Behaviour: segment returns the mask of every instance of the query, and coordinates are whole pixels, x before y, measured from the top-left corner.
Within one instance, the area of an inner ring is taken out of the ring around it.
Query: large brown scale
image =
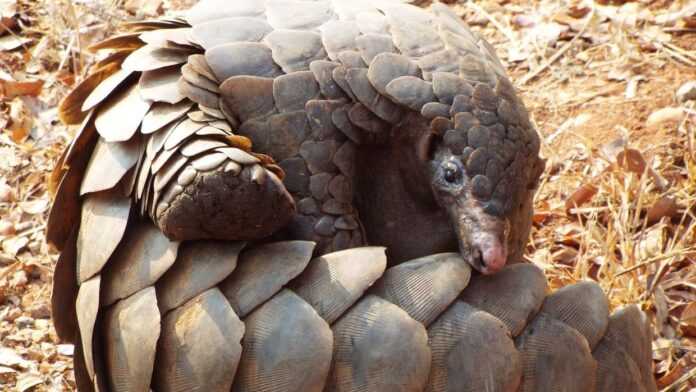
[[[598,285],[586,281],[549,294],[543,272],[529,264],[519,264],[531,223],[532,197],[544,163],[538,158],[539,138],[491,46],[466,27],[446,6],[436,4],[428,11],[396,1],[203,0],[182,17],[132,23],[129,32],[106,40],[92,48],[107,53],[83,82],[61,103],[60,114],[67,124],[83,124],[53,173],[57,189],[46,236],[62,252],[55,270],[52,314],[59,337],[76,344],[75,377],[80,390],[130,391],[653,391],[649,323],[637,306],[626,306],[609,316],[607,300]]]

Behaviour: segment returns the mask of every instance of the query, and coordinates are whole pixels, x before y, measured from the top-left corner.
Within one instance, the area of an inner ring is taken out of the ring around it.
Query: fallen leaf
[[[37,96],[41,93],[44,82],[43,80],[16,81],[12,80],[6,80],[0,79],[0,95],[6,99],[12,99],[19,96]]]
[[[568,15],[569,15],[574,18],[579,19],[580,19],[586,16],[591,10],[591,8],[587,6],[581,5],[573,5],[568,8]]]
[[[17,375],[17,371],[8,367],[2,366],[0,366],[0,385],[13,383],[16,379]]]
[[[0,51],[11,51],[30,43],[32,40],[29,38],[22,37],[15,35],[8,35],[0,37]]]
[[[24,374],[19,377],[16,384],[16,390],[19,392],[24,392],[29,390],[39,385],[44,383],[43,378],[36,374]]]
[[[689,369],[686,363],[685,358],[681,358],[680,360],[676,362],[672,368],[667,371],[663,376],[656,380],[659,389],[663,389],[671,385],[684,375]]]
[[[10,114],[11,122],[8,128],[12,140],[16,143],[20,143],[28,137],[33,124],[33,120],[28,109],[25,106],[21,100],[13,100],[10,105]]]
[[[579,252],[577,249],[569,247],[562,247],[561,249],[553,253],[552,256],[554,262],[570,266],[574,265]]]
[[[683,333],[692,337],[696,337],[696,301],[692,301],[686,306],[682,312],[680,319],[680,326]]]
[[[12,256],[16,256],[29,242],[29,238],[22,236],[17,237],[13,237],[6,239],[2,241],[2,248],[4,252]]]
[[[29,362],[20,356],[20,355],[10,348],[0,347],[0,365],[15,369],[27,369],[29,366]]]
[[[648,210],[646,214],[646,219],[649,224],[653,224],[660,221],[662,218],[667,217],[672,218],[676,216],[679,212],[679,208],[678,204],[674,198],[667,196],[663,196],[654,203]]]
[[[578,207],[583,205],[590,201],[598,191],[597,187],[591,184],[587,183],[582,185],[566,200],[565,205],[566,214],[572,215],[571,210]]]
[[[49,206],[49,201],[45,198],[41,198],[43,199],[38,199],[30,201],[20,202],[19,205],[22,210],[26,213],[31,215],[35,215],[40,214],[48,210]]]
[[[635,149],[627,148],[622,151],[620,151],[616,157],[617,163],[619,166],[631,172],[638,174],[642,174],[645,170],[647,166],[646,161],[641,152]]]

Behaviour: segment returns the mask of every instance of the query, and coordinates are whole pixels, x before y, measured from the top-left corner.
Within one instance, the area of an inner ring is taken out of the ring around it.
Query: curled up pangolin
[[[596,283],[583,282],[548,294],[543,273],[531,264],[518,264],[531,226],[532,198],[544,162],[538,157],[539,139],[494,50],[443,4],[425,10],[396,1],[203,0],[181,17],[131,23],[127,33],[110,38],[92,47],[103,55],[90,74],[60,105],[63,121],[82,126],[62,156],[52,177],[57,188],[46,237],[62,252],[54,276],[53,317],[60,338],[76,343],[75,376],[79,390],[133,391],[655,391],[651,370],[650,331],[645,315],[633,305],[610,314],[606,298]]]

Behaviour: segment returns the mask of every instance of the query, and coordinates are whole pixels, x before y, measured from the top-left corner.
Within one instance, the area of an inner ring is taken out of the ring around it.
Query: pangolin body
[[[596,284],[580,283],[547,295],[544,275],[533,265],[515,264],[492,276],[471,276],[471,254],[457,254],[457,236],[430,191],[436,174],[455,180],[465,189],[468,208],[507,223],[503,245],[511,262],[519,260],[530,228],[532,192],[544,163],[538,158],[539,140],[492,47],[465,26],[445,5],[435,5],[428,11],[396,1],[203,0],[182,17],[132,23],[129,31],[94,46],[108,53],[62,103],[60,113],[66,123],[81,123],[80,130],[61,158],[53,177],[58,185],[48,227],[47,239],[62,251],[54,276],[53,317],[58,335],[76,344],[75,377],[80,390],[147,391],[372,391],[655,390],[649,366],[650,335],[645,316],[635,307],[626,307],[610,316],[606,299]],[[477,247],[479,264],[485,268],[486,254]],[[486,226],[467,215],[462,222]],[[476,245],[459,239],[459,250]]]

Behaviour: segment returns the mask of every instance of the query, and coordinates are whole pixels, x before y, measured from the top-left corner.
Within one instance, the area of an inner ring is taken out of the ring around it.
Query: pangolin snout
[[[479,271],[484,274],[493,274],[501,270],[506,264],[508,251],[505,243],[494,237],[495,236],[486,235],[484,239],[477,244],[473,244],[478,254],[478,259],[477,261],[480,265]]]

